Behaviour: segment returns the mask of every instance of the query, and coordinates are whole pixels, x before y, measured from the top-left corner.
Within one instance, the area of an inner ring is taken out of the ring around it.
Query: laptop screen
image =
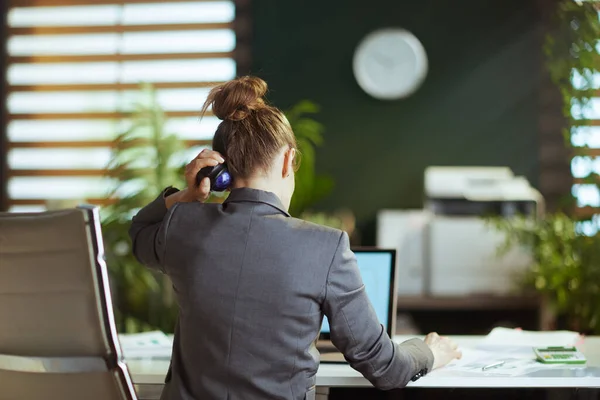
[[[394,292],[395,263],[393,250],[354,250],[357,260],[358,266],[365,288],[366,293],[372,304],[379,320],[389,334],[393,308]],[[321,334],[329,335],[330,330],[328,320],[324,316]]]

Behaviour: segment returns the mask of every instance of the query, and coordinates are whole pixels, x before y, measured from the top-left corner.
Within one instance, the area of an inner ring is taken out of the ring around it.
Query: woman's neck
[[[276,186],[268,179],[261,177],[262,178],[240,179],[235,179],[233,183],[232,188],[248,188],[265,191],[272,192],[277,194],[277,190],[275,190]]]
[[[241,188],[247,188],[269,192],[273,193],[277,196],[287,209],[289,206],[289,202],[282,195],[282,188],[271,180],[266,177],[259,177],[261,178],[243,179],[234,179],[232,189]]]

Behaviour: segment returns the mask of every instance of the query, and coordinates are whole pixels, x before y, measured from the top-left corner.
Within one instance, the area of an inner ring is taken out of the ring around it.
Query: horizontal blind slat
[[[7,87],[7,93],[33,91],[37,92],[44,91],[99,91],[115,90],[119,91],[126,90],[135,90],[139,89],[139,84],[135,83],[112,83],[108,84],[52,84],[30,85],[12,85]],[[223,81],[213,82],[156,82],[152,83],[153,87],[157,89],[176,89],[199,88],[210,88],[223,83]]]
[[[600,208],[592,207],[587,207],[575,208],[574,212],[576,217],[581,218],[589,218],[595,215],[596,215],[600,214]]]
[[[209,59],[213,58],[217,59],[234,57],[234,52],[208,52],[204,53],[192,53],[138,54],[120,54],[86,55],[54,55],[32,56],[8,56],[8,63],[33,63],[37,64],[52,63],[108,62],[141,61],[167,60],[172,61],[194,59]]]
[[[11,199],[7,202],[9,206],[26,206],[45,205],[48,200],[42,199]],[[119,200],[114,198],[85,198],[86,203],[95,205],[104,206],[114,204]]]
[[[113,141],[103,141],[98,140],[94,141],[58,141],[54,142],[50,141],[38,142],[8,142],[8,149],[35,148],[67,148],[71,149],[101,147],[113,147],[116,143]],[[186,146],[210,146],[213,140],[183,140]],[[132,141],[128,146],[140,145],[140,142]]]
[[[600,149],[598,148],[584,148],[580,149],[577,149],[578,153],[580,153],[583,155],[591,156],[596,157],[600,156]]]
[[[37,170],[17,170],[13,169],[8,171],[8,177],[42,177],[40,176],[48,177],[63,177],[67,176],[80,177],[90,176],[99,177],[109,176],[109,172],[107,170],[93,169],[59,169]]]
[[[126,118],[131,114],[126,112],[99,112],[97,113],[34,113],[12,114],[8,114],[6,118],[8,121],[19,120],[27,120],[38,119],[45,120],[68,119],[113,119]],[[170,111],[165,113],[165,117],[170,118],[201,116],[200,111]],[[213,116],[212,112],[208,111],[203,115],[208,116]]]
[[[109,171],[105,169],[49,169],[45,170],[8,170],[8,177],[81,177],[117,177],[122,172],[116,171]],[[137,173],[147,173],[149,174],[153,171],[149,169],[147,170],[137,170]]]
[[[55,35],[78,34],[105,33],[145,32],[170,31],[203,30],[234,29],[234,24],[230,22],[225,22],[221,23],[208,23],[164,24],[136,25],[113,25],[91,26],[56,26],[22,27],[11,27],[7,28],[8,35]]]
[[[573,183],[578,184],[588,184],[592,182],[588,179],[584,178],[573,178]],[[600,181],[597,182],[600,184]]]
[[[573,126],[581,126],[579,127],[586,126],[600,126],[600,119],[590,119],[590,120],[578,122],[579,121],[574,121]]]
[[[9,0],[9,8],[18,7],[37,7],[60,6],[110,5],[137,4],[150,3],[164,3],[166,0],[124,0],[120,1],[116,0]],[[204,2],[209,3],[222,2],[222,0],[169,0],[170,3],[191,3]]]
[[[211,82],[232,79],[235,75],[236,63],[232,57],[224,58],[188,59],[174,60],[170,59],[146,61],[96,62],[54,63],[50,64],[38,63],[14,64],[9,65],[7,72],[9,85],[82,84],[101,84],[153,82],[178,82],[201,81]]]

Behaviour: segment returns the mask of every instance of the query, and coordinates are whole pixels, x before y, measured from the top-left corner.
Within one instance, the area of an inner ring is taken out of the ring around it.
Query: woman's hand
[[[209,166],[213,167],[225,161],[221,154],[215,151],[207,149],[204,149],[199,155],[186,166],[185,171],[185,177],[187,184],[187,190],[189,194],[194,200],[203,202],[210,196],[210,178],[205,178],[201,181],[199,186],[196,186],[196,176],[201,169]]]
[[[187,185],[185,189],[171,195],[166,198],[166,205],[168,209],[177,202],[189,202],[198,201],[203,202],[210,196],[210,178],[204,178],[197,187],[196,182],[196,176],[201,169],[209,166],[213,167],[225,161],[221,154],[213,150],[205,149],[195,158],[185,166],[185,178]]]
[[[431,333],[426,336],[424,341],[430,348],[434,356],[433,370],[437,369],[446,365],[455,359],[460,359],[462,356],[462,352],[458,349],[458,345],[447,337],[441,337],[436,333]]]

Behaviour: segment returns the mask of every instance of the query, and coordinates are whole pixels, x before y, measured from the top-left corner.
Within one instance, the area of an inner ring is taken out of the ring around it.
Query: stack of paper
[[[518,329],[499,328],[495,328],[485,337],[478,347],[482,349],[490,349],[497,350],[501,347],[506,347],[511,349],[526,348],[529,350],[533,347],[562,346],[574,346],[581,340],[581,336],[577,332],[567,331],[526,331]]]
[[[162,332],[158,331],[153,331],[151,332],[147,332],[135,334],[120,334],[119,338],[122,350],[126,359],[135,359],[164,358],[170,359],[172,351],[172,340]]]
[[[538,332],[501,328],[496,328],[479,343],[476,348],[462,348],[463,358],[450,364],[443,370],[457,372],[468,376],[472,375],[521,376],[537,370],[551,368],[561,368],[561,364],[544,364],[536,361],[533,347],[559,346],[574,346],[582,339],[578,333],[566,331]]]

